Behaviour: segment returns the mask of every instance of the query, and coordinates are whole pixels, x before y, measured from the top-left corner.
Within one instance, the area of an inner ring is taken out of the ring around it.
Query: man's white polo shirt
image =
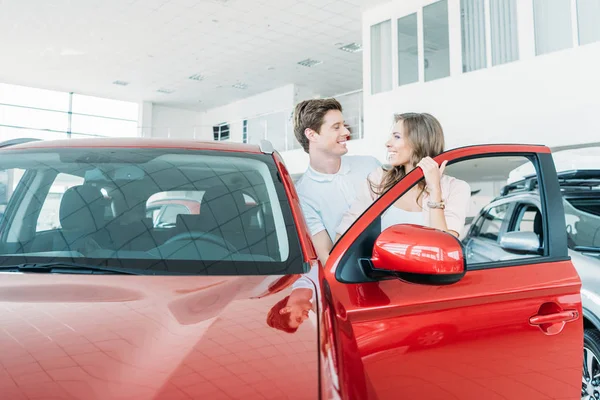
[[[297,182],[296,187],[307,224],[311,234],[314,235],[326,229],[333,242],[336,235],[335,231],[341,221],[342,217],[356,198],[357,194],[356,188],[365,182],[369,174],[381,165],[373,156],[342,156],[340,170],[335,174],[324,174],[316,171],[309,166],[307,170]]]

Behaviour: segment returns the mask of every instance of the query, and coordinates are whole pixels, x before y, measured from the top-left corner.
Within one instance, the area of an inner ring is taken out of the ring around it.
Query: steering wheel
[[[166,241],[162,246],[168,245],[177,241],[186,240],[196,241],[197,240],[204,241],[218,246],[227,250],[232,253],[236,253],[238,252],[237,248],[223,238],[219,236],[210,233],[204,232],[185,232],[176,235]]]

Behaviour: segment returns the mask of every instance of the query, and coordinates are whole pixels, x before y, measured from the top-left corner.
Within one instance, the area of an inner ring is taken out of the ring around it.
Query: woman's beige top
[[[443,175],[440,182],[442,194],[442,199],[445,203],[444,215],[446,220],[447,229],[457,232],[460,236],[464,228],[466,217],[468,211],[471,191],[467,182],[445,175]],[[368,178],[357,190],[357,198],[343,217],[341,222],[336,230],[337,234],[343,234],[354,222],[378,197],[371,188],[369,181],[373,183],[376,188],[382,181],[385,172],[382,168],[378,168],[370,174]],[[429,227],[429,219],[428,194],[424,193],[422,210],[424,225]]]

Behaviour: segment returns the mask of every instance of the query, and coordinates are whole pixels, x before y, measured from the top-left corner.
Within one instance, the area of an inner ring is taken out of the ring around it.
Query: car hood
[[[39,398],[64,399],[155,399],[318,398],[318,336],[315,324],[303,323],[294,335],[273,329],[265,323],[270,308],[290,293],[289,281],[284,289],[276,293],[272,289],[281,277],[250,276],[222,277],[195,277],[32,274],[0,273],[0,383],[2,398],[19,399]]]

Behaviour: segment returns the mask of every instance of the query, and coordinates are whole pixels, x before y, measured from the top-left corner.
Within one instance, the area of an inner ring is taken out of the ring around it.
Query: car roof
[[[39,140],[34,140],[4,147],[0,146],[0,150],[44,149],[71,148],[163,148],[174,149],[207,150],[230,152],[252,153],[257,154],[263,153],[258,145],[244,144],[232,142],[187,140],[179,139],[147,138],[90,138],[88,139]]]

